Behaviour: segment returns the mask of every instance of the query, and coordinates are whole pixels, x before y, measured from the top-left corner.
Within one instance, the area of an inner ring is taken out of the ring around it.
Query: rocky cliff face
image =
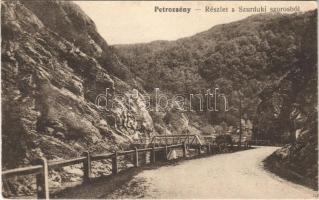
[[[318,143],[318,119],[317,115],[318,111],[317,90],[318,73],[317,64],[317,25],[316,27],[317,15],[314,11],[306,14],[303,18],[295,19],[295,24],[302,22],[303,26],[298,31],[299,36],[298,40],[300,44],[295,56],[295,61],[291,64],[287,73],[260,94],[261,102],[258,107],[258,113],[260,117],[256,122],[258,126],[257,134],[264,135],[268,135],[262,133],[272,133],[270,139],[288,143],[284,148],[276,151],[266,162],[273,167],[279,166],[288,172],[289,170],[293,173],[287,173],[286,176],[306,185],[318,190],[318,151],[317,147]],[[279,31],[288,31],[283,28]]]
[[[72,3],[64,1],[7,1],[1,3],[2,15],[2,109],[3,116],[2,127],[2,141],[3,169],[27,165],[37,157],[44,156],[50,160],[68,158],[78,156],[84,151],[101,152],[113,151],[129,145],[134,135],[138,134],[143,137],[149,137],[153,132],[153,121],[145,107],[142,94],[134,95],[128,103],[127,99],[134,93],[134,80],[130,78],[131,84],[124,80],[131,75],[129,70],[120,62],[107,44],[97,32],[94,24],[91,19],[87,17],[79,7]],[[112,99],[113,106],[107,110],[97,106],[95,101],[97,96],[102,94],[106,95],[106,88],[109,88],[107,97]]]

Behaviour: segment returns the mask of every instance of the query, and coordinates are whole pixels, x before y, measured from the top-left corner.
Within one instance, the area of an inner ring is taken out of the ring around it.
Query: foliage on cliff
[[[265,98],[272,99],[276,94],[277,90],[271,89],[283,85],[280,90],[286,90],[290,87],[288,99],[293,103],[295,99],[309,101],[312,107],[316,102],[316,34],[313,30],[316,26],[316,11],[311,11],[306,13],[286,15],[276,14],[265,14],[252,16],[240,21],[216,26],[206,31],[187,38],[180,39],[176,41],[157,41],[145,44],[121,45],[115,46],[120,58],[130,69],[134,74],[142,79],[142,85],[146,88],[160,87],[173,93],[184,94],[196,94],[201,93],[203,89],[219,87],[221,92],[225,93],[228,98],[230,107],[235,108],[227,113],[211,112],[211,123],[218,124],[223,121],[233,125],[238,125],[239,90],[243,93],[242,100],[243,112],[248,114],[249,118],[255,121],[255,127],[259,132],[261,138],[279,140],[287,128],[283,128],[278,131],[273,131],[273,126],[280,124],[287,125],[285,119],[290,120],[287,114],[292,112],[293,106],[275,101],[272,110],[264,106]],[[280,106],[287,107],[285,114],[280,114],[279,123],[275,123],[274,115]],[[302,98],[301,88],[311,99]],[[309,112],[315,113],[316,109]],[[273,135],[279,134],[279,138]]]
[[[310,13],[304,18],[296,19],[294,25],[300,35],[298,39],[299,43],[298,50],[295,56],[295,61],[290,67],[288,72],[284,77],[262,94],[262,101],[259,107],[258,115],[262,117],[258,120],[259,133],[265,136],[264,132],[277,132],[270,137],[275,140],[285,140],[292,143],[275,152],[267,161],[272,164],[276,163],[283,166],[284,169],[290,169],[298,175],[290,174],[289,176],[299,180],[299,182],[318,190],[318,126],[317,107],[318,103],[317,94],[318,69],[317,62],[317,17],[316,13]],[[282,21],[278,23],[282,28],[284,32],[292,29],[292,27],[285,27]],[[269,118],[267,125],[262,121],[263,117]],[[268,113],[272,111],[276,114],[271,117]],[[279,133],[285,133],[281,139]]]

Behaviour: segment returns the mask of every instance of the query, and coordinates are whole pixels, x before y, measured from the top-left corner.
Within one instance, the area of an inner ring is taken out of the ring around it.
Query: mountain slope
[[[315,27],[316,11],[311,11],[306,13],[286,15],[276,14],[264,14],[252,16],[240,21],[216,26],[207,31],[189,37],[174,41],[157,41],[145,44],[119,45],[115,46],[119,56],[135,75],[142,78],[142,85],[151,91],[155,86],[176,94],[198,94],[204,89],[218,87],[228,98],[230,106],[238,109],[239,99],[239,91],[243,93],[242,97],[244,110],[250,119],[257,120],[258,108],[264,99],[263,95],[270,98],[274,91],[270,89],[286,82],[297,83],[298,81],[292,79],[293,74],[304,76],[304,80],[316,79],[315,75],[316,67],[315,58],[316,46],[315,42],[309,43],[303,35],[308,34],[315,41],[315,33],[311,30]],[[212,112],[211,123],[219,123],[224,120],[229,124],[236,125],[234,118],[238,118],[238,113],[235,108],[227,113]],[[270,134],[264,131],[265,138],[273,139]],[[310,57],[308,62],[302,59],[305,56]],[[316,92],[313,86],[308,92]],[[299,92],[296,87],[291,92]],[[305,85],[308,83],[304,82],[299,85]]]
[[[81,155],[84,151],[99,152],[112,152],[117,149],[128,148],[134,136],[138,134],[143,137],[149,137],[153,132],[153,120],[145,109],[142,95],[134,96],[129,104],[125,99],[117,97],[118,93],[127,98],[133,93],[132,89],[137,88],[124,80],[130,75],[129,70],[120,62],[105,41],[97,32],[93,21],[87,17],[79,7],[72,3],[64,1],[6,1],[1,3],[2,27],[2,67],[2,159],[3,169],[9,169],[30,164],[34,159],[44,156],[49,160],[72,158]],[[7,182],[5,190],[16,194],[22,194],[31,190],[33,179],[18,178],[22,180]],[[105,94],[108,87],[108,95],[114,106],[107,111],[96,105],[96,97],[101,94]],[[110,164],[106,162],[100,169],[93,169],[94,173],[108,173]],[[49,177],[52,182],[61,183],[62,178]],[[58,176],[54,172],[52,176]]]
[[[285,148],[277,152],[273,156],[278,163],[305,177],[312,179],[314,184],[318,181],[317,144],[318,139],[317,114],[317,10],[304,13],[287,15],[275,14],[265,14],[252,16],[240,21],[216,26],[207,31],[185,38],[174,41],[158,41],[144,44],[122,45],[115,46],[121,59],[130,69],[133,73],[142,78],[141,83],[147,88],[158,87],[163,88],[172,93],[185,94],[198,94],[203,89],[218,87],[228,96],[230,107],[235,109],[226,112],[209,112],[208,122],[212,124],[219,124],[223,122],[238,128],[239,115],[238,111],[240,95],[242,93],[243,118],[254,120],[253,137],[257,139],[266,139],[274,143],[281,143],[288,144]],[[315,184],[310,186],[316,188]]]

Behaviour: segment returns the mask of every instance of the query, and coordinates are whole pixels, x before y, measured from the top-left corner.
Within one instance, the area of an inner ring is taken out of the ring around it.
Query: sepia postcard
[[[1,199],[318,199],[318,20],[317,1],[150,1],[34,0],[1,0]]]

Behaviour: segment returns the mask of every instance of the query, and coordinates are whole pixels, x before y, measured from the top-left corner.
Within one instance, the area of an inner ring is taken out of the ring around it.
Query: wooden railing
[[[83,164],[83,173],[84,171],[83,180],[85,182],[89,182],[91,179],[91,167],[92,161],[97,161],[107,159],[111,159],[112,163],[112,174],[114,175],[119,172],[118,165],[118,160],[119,156],[133,155],[134,159],[134,167],[140,167],[139,158],[139,153],[146,152],[150,152],[151,157],[149,162],[153,164],[157,161],[156,154],[157,151],[161,151],[166,162],[168,159],[168,154],[170,150],[175,149],[181,148],[183,153],[183,157],[186,158],[186,153],[188,148],[192,148],[197,149],[198,154],[201,154],[202,150],[205,149],[207,154],[211,154],[215,152],[212,144],[208,143],[203,145],[199,144],[192,143],[188,144],[184,141],[182,144],[168,145],[157,147],[154,146],[150,148],[139,149],[135,148],[134,150],[122,151],[117,151],[113,153],[93,154],[89,152],[84,152],[82,157],[66,160],[52,161],[48,162],[45,158],[38,159],[33,166],[19,168],[2,171],[3,180],[7,178],[15,176],[28,175],[36,175],[37,197],[41,199],[49,199],[49,187],[48,176],[49,170],[62,168],[62,167],[79,164]]]
[[[186,155],[186,145],[182,144],[177,145],[172,145],[168,146],[156,147],[141,149],[136,148],[133,150],[116,152],[112,153],[98,154],[90,154],[90,152],[84,152],[83,156],[77,158],[66,160],[50,161],[49,163],[44,157],[34,162],[35,165],[32,166],[13,169],[3,171],[2,174],[3,179],[15,176],[28,175],[36,175],[37,193],[37,197],[43,199],[49,199],[48,171],[54,169],[58,169],[67,166],[79,164],[83,164],[83,173],[84,171],[83,181],[86,182],[90,181],[91,177],[91,162],[106,159],[112,159],[112,174],[117,174],[119,170],[118,169],[118,156],[133,155],[134,157],[134,166],[137,167],[139,166],[139,152],[151,152],[151,163],[156,163],[156,151],[164,151],[165,155],[165,158],[167,158],[168,152],[171,149],[178,148],[182,148],[184,153],[183,154],[184,158]]]
[[[185,143],[188,145],[196,144],[200,144],[201,145],[202,143],[198,135],[190,135],[182,134],[180,135],[163,135],[155,136],[150,140],[150,144],[152,145],[159,146],[164,144],[165,145],[170,145],[178,143]]]

